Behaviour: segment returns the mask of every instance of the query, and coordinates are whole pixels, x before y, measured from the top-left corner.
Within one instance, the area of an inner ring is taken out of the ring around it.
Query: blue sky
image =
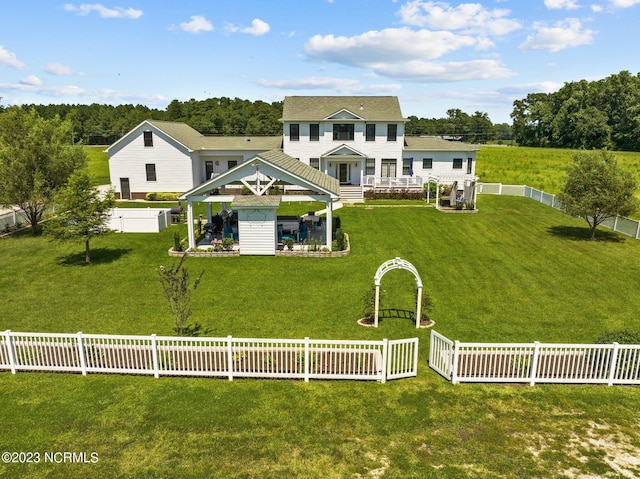
[[[398,95],[405,116],[444,117],[449,108],[459,108],[467,113],[486,112],[494,123],[509,122],[513,101],[532,92],[553,92],[569,81],[600,79],[625,69],[636,75],[640,70],[639,40],[640,0],[484,0],[477,2],[447,2],[416,0],[229,0],[159,2],[150,0],[108,0],[103,3],[66,3],[53,0],[3,0],[0,25],[0,103],[4,105],[31,103],[135,103],[163,109],[173,99],[224,97],[269,101],[281,100],[287,95]]]

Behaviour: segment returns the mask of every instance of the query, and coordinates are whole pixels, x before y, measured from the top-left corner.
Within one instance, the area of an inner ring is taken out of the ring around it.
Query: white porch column
[[[206,205],[206,211],[208,222],[211,223],[213,219],[212,216],[212,207],[211,203],[207,202]]]
[[[193,205],[192,201],[188,201],[187,215],[188,231],[188,235],[189,249],[196,249],[196,241],[194,227],[194,216]]]
[[[439,198],[439,192],[440,188],[439,187],[440,183],[438,178],[436,181],[436,209],[440,209]]]
[[[333,202],[330,198],[326,203],[326,246],[331,252],[332,248],[332,210]]]

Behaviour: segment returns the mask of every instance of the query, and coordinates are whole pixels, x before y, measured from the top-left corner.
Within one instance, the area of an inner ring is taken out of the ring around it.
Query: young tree
[[[634,196],[637,187],[637,183],[633,175],[619,167],[614,155],[606,150],[598,151],[583,151],[575,154],[564,184],[558,198],[564,205],[567,212],[584,219],[588,223],[591,239],[595,238],[596,229],[604,220],[620,215],[628,215],[637,209],[637,201]]]
[[[96,189],[91,186],[89,176],[83,171],[74,173],[70,178],[67,185],[59,191],[54,200],[57,215],[48,221],[45,226],[45,233],[56,239],[64,241],[74,241],[83,240],[85,244],[85,263],[90,263],[90,240],[95,237],[106,234],[109,230],[107,224],[109,210],[115,206],[115,196],[112,190],[103,195]]]
[[[86,163],[86,155],[81,145],[72,145],[71,122],[62,121],[59,117],[49,120],[42,119],[34,110],[26,111],[18,107],[10,107],[0,114],[0,205],[18,205],[25,211],[33,233],[37,233],[39,223],[46,209],[50,205],[57,190],[65,185],[71,173],[83,167]]]
[[[197,288],[204,273],[204,269],[199,275],[191,286],[189,279],[189,274],[188,269],[184,265],[187,255],[183,255],[179,262],[168,268],[162,265],[157,270],[165,297],[168,303],[174,318],[174,330],[179,336],[192,335],[200,329],[200,325],[196,324],[191,329],[188,325],[188,321],[191,314],[190,303],[192,294]]]

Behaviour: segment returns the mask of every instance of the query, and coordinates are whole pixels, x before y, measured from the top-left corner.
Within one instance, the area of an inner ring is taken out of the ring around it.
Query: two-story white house
[[[405,137],[405,119],[402,115],[398,98],[394,96],[287,96],[284,101],[282,121],[284,135],[275,137],[235,137],[205,136],[183,123],[151,120],[144,121],[108,148],[111,182],[119,199],[143,199],[148,192],[183,192],[188,191],[244,162],[249,161],[260,153],[279,149],[289,156],[338,180],[343,201],[361,201],[365,189],[401,189],[422,188],[425,182],[456,183],[461,190],[464,183],[475,183],[475,165],[476,147],[456,141],[449,141],[435,137]]]

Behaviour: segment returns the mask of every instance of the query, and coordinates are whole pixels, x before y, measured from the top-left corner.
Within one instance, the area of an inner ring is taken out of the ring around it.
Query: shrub
[[[178,231],[175,231],[174,234],[173,238],[174,244],[173,250],[177,252],[181,252],[185,250],[184,249],[182,241],[180,235]]]
[[[229,237],[222,239],[222,250],[225,251],[231,251],[233,248],[233,238],[227,238]]]
[[[293,250],[294,242],[292,238],[288,238],[284,240],[284,243],[288,250],[291,251]]]
[[[154,192],[153,192],[148,192],[150,193],[146,193],[145,198],[148,201],[177,201],[178,197],[181,193]]]
[[[617,330],[606,333],[597,338],[596,343],[599,344],[610,344],[614,342],[622,344],[640,344],[640,331],[633,331],[625,329]]]
[[[252,195],[253,193],[250,188],[249,188],[245,185],[243,185],[241,189],[241,195],[248,196],[248,195]]]
[[[345,235],[342,229],[338,228],[336,231],[336,233],[335,237],[337,250],[342,251],[346,249],[346,244],[347,246]]]
[[[391,200],[420,200],[424,199],[425,195],[424,191],[420,190],[396,189],[383,190],[385,191],[373,190],[367,190],[364,194],[364,198],[370,200],[380,199]]]

